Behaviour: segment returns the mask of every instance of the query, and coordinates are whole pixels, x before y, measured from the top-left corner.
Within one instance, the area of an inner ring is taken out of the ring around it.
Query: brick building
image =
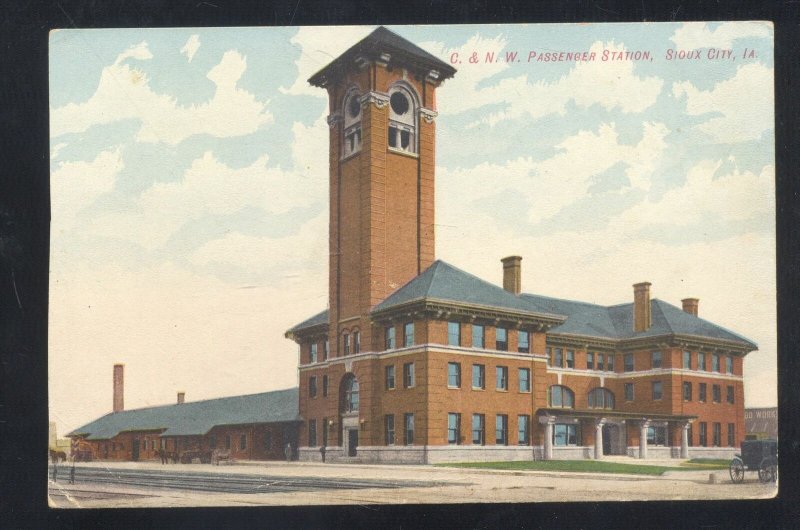
[[[728,456],[744,437],[743,357],[757,345],[698,316],[699,300],[687,297],[680,308],[651,297],[649,282],[635,284],[632,302],[609,307],[522,293],[520,256],[503,258],[503,289],[434,258],[434,190],[436,91],[456,69],[384,28],[379,28],[309,79],[309,83],[328,91],[330,112],[330,237],[328,309],[291,328],[286,335],[300,345],[299,415],[304,422],[299,433],[300,459],[319,459],[322,444],[333,461],[429,462],[470,460],[596,458],[611,454],[645,457]]]

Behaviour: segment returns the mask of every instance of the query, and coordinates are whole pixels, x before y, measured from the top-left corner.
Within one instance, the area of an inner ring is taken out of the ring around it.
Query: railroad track
[[[171,489],[210,492],[252,494],[323,490],[374,489],[394,489],[412,487],[431,487],[444,485],[439,483],[406,480],[398,481],[310,477],[294,477],[239,474],[119,469],[109,469],[75,466],[75,483],[88,483],[147,488]],[[68,483],[70,472],[69,466],[59,467],[58,482]],[[48,475],[52,478],[52,465]]]

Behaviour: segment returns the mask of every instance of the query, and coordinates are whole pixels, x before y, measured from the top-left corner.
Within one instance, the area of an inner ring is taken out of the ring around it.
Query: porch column
[[[540,418],[540,423],[545,424],[544,443],[544,460],[553,460],[553,426],[555,422],[555,417],[545,416]]]
[[[639,459],[647,459],[647,431],[650,424],[650,420],[642,420],[640,423],[640,430]]]
[[[603,427],[606,422],[606,418],[601,418],[596,420],[595,427],[595,459],[601,459],[603,455]]]
[[[689,452],[688,431],[690,426],[690,422],[686,422],[682,427],[681,450],[681,458],[685,459],[689,458]]]

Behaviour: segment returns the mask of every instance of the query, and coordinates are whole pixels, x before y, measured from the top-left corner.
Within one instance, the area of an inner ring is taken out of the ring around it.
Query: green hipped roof
[[[525,313],[565,319],[562,323],[550,329],[548,335],[572,335],[617,340],[672,335],[678,335],[735,342],[746,348],[756,349],[757,345],[747,338],[708,321],[688,313],[677,307],[658,299],[651,299],[651,328],[642,332],[633,332],[633,303],[607,306],[524,293],[516,295],[438,259],[419,275],[395,291],[372,309],[373,313],[389,311],[393,308],[418,301],[454,302],[462,305],[495,308],[505,311]],[[328,312],[324,311],[289,330],[304,329],[327,322]]]
[[[161,436],[204,435],[216,426],[299,421],[298,387],[284,390],[160,406],[110,413],[71,432],[67,436],[85,435],[88,440],[110,439],[121,432],[130,431],[160,430],[165,429]]]

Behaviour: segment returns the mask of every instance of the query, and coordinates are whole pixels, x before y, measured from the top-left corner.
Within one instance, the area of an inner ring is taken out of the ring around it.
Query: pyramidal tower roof
[[[361,58],[368,61],[378,60],[391,65],[395,64],[409,69],[416,70],[422,75],[427,76],[432,72],[436,72],[436,79],[443,80],[452,77],[457,72],[455,68],[419,47],[382,26],[380,26],[366,37],[351,47],[337,58],[307,80],[313,86],[326,87],[330,82],[342,77],[349,68],[357,67],[357,61]]]

